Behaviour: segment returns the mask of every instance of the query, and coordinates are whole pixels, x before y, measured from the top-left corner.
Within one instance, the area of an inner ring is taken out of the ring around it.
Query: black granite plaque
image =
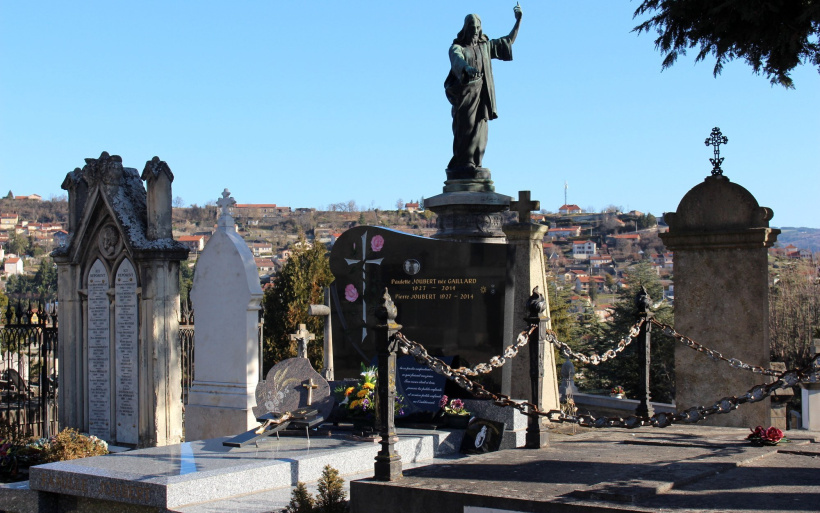
[[[453,242],[431,239],[371,226],[360,226],[346,231],[335,243],[330,256],[330,265],[336,281],[332,285],[334,343],[336,375],[341,378],[357,376],[360,362],[369,362],[376,354],[374,335],[368,327],[376,324],[375,311],[387,287],[398,309],[397,321],[403,325],[402,333],[425,346],[431,354],[443,356],[459,355],[463,362],[474,364],[500,353],[505,345],[511,343],[513,329],[505,329],[505,322],[510,325],[512,309],[509,291],[512,281],[507,264],[507,244]]]
[[[444,392],[446,377],[436,373],[432,369],[417,362],[410,356],[404,356],[397,359],[397,390],[404,398],[408,413],[419,411],[437,412],[440,408],[439,402]],[[450,366],[454,358],[450,356],[440,358]]]

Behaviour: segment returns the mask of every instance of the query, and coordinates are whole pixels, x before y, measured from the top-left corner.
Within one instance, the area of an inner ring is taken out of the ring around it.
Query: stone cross
[[[362,328],[362,341],[367,337],[367,310],[365,297],[366,277],[366,268],[367,264],[381,265],[383,258],[373,259],[369,260],[366,258],[367,248],[367,232],[364,232],[361,241],[362,255],[361,259],[350,259],[346,258],[345,260],[348,265],[362,264],[362,281],[361,294],[363,310],[363,320],[364,324]]]
[[[312,405],[312,394],[313,390],[318,388],[318,385],[314,383],[312,378],[300,385],[306,389],[308,394],[307,399],[307,404],[308,406]]]
[[[713,166],[713,168],[711,172],[712,176],[723,176],[723,171],[720,167],[724,159],[720,157],[720,152],[719,148],[720,144],[728,144],[728,138],[722,134],[718,127],[714,127],[711,132],[710,137],[706,138],[705,143],[706,146],[712,145],[713,147],[714,158],[709,159]]]
[[[530,223],[530,214],[532,211],[540,209],[540,201],[534,200],[536,201],[531,200],[531,191],[519,191],[519,200],[510,202],[510,209],[518,211],[518,219],[519,223]]]
[[[233,219],[230,213],[229,208],[237,203],[230,195],[229,189],[225,188],[222,193],[222,197],[216,201],[217,206],[221,208],[221,213],[218,222],[218,226],[233,226]]]
[[[305,324],[299,324],[299,328],[296,333],[290,335],[290,339],[298,342],[297,351],[297,358],[307,358],[307,348],[308,342],[315,339],[315,335],[308,331]]]

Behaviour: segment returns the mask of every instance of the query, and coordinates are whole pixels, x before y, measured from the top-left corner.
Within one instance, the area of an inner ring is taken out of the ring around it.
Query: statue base
[[[506,243],[506,237],[502,229],[504,222],[504,213],[509,211],[511,197],[493,192],[494,188],[480,180],[448,180],[445,184],[444,193],[424,199],[424,206],[437,214],[437,233],[431,237],[438,239],[468,242]],[[485,180],[491,184],[491,180]]]

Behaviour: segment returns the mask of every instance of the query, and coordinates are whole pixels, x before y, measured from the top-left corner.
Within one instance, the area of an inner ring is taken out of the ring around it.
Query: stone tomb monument
[[[179,302],[178,262],[187,258],[188,248],[173,240],[171,230],[171,184],[174,178],[167,164],[155,157],[147,163],[141,177],[135,169],[123,167],[121,157],[103,152],[99,159],[86,159],[86,166],[67,174],[62,186],[69,195],[69,243],[52,254],[58,267],[59,331],[59,423],[61,427],[73,427],[114,443],[138,446],[152,446],[178,443],[182,436],[180,349],[178,338]],[[147,193],[143,187],[141,179],[147,182]]]
[[[245,241],[238,235],[229,208],[236,203],[226,188],[217,203],[221,210],[217,228],[199,257],[191,295],[196,317],[194,372],[186,413],[186,440],[199,440],[232,435],[246,431],[257,424],[252,410],[255,404],[254,391],[260,380],[259,312],[263,294],[253,256]]]
[[[361,363],[371,365],[376,353],[371,327],[377,323],[375,312],[387,287],[398,309],[398,320],[403,326],[402,332],[409,338],[422,344],[435,356],[458,356],[473,365],[500,354],[504,347],[512,343],[513,330],[504,327],[520,326],[522,330],[525,323],[511,324],[512,306],[512,279],[508,265],[508,247],[503,244],[440,241],[371,226],[360,226],[346,231],[335,243],[330,256],[330,265],[336,281],[330,286],[333,303],[336,377],[358,377]],[[500,389],[500,370],[490,375]]]
[[[749,191],[725,177],[720,166],[719,145],[729,141],[715,128],[706,143],[715,145],[712,174],[685,195],[674,213],[663,214],[670,230],[660,235],[666,247],[674,253],[675,297],[675,330],[721,353],[728,358],[736,358],[751,365],[768,368],[770,355],[768,320],[768,271],[767,248],[773,246],[780,230],[768,227],[774,212],[760,205]],[[766,381],[762,375],[728,367],[724,362],[711,360],[681,344],[675,344],[676,406],[679,411],[713,402],[722,397],[740,396],[756,385]],[[746,404],[728,415],[712,416],[703,423],[711,425],[745,427],[770,424],[770,400]]]

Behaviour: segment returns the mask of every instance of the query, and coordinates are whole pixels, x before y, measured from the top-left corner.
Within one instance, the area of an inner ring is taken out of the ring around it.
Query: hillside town
[[[531,221],[549,227],[542,243],[548,276],[558,291],[564,291],[569,302],[569,311],[577,315],[592,311],[602,323],[610,319],[616,295],[626,282],[630,267],[641,261],[649,262],[663,287],[663,301],[674,305],[673,253],[665,250],[658,234],[668,230],[661,217],[635,210],[624,212],[614,204],[599,212],[587,212],[575,204],[563,204],[552,210],[531,213]],[[237,230],[252,252],[263,288],[270,286],[294,250],[322,243],[329,249],[344,231],[359,225],[381,226],[416,235],[429,236],[436,232],[436,215],[425,208],[422,200],[406,202],[398,201],[395,210],[359,209],[354,202],[332,204],[325,210],[304,207],[294,208],[277,204],[235,204],[232,209]],[[32,298],[37,295],[31,290],[6,290],[9,283],[15,283],[14,276],[35,276],[43,265],[52,265],[48,255],[54,249],[66,244],[68,204],[64,197],[47,200],[36,194],[16,196],[10,193],[0,203],[0,259],[2,266],[0,285],[7,296]],[[175,207],[173,216],[174,238],[190,248],[188,266],[193,267],[216,227],[217,208],[212,204],[203,206],[194,205]],[[798,260],[818,264],[820,253],[789,243],[779,243],[769,250],[770,260]],[[514,222],[516,214],[507,212],[507,222]]]

